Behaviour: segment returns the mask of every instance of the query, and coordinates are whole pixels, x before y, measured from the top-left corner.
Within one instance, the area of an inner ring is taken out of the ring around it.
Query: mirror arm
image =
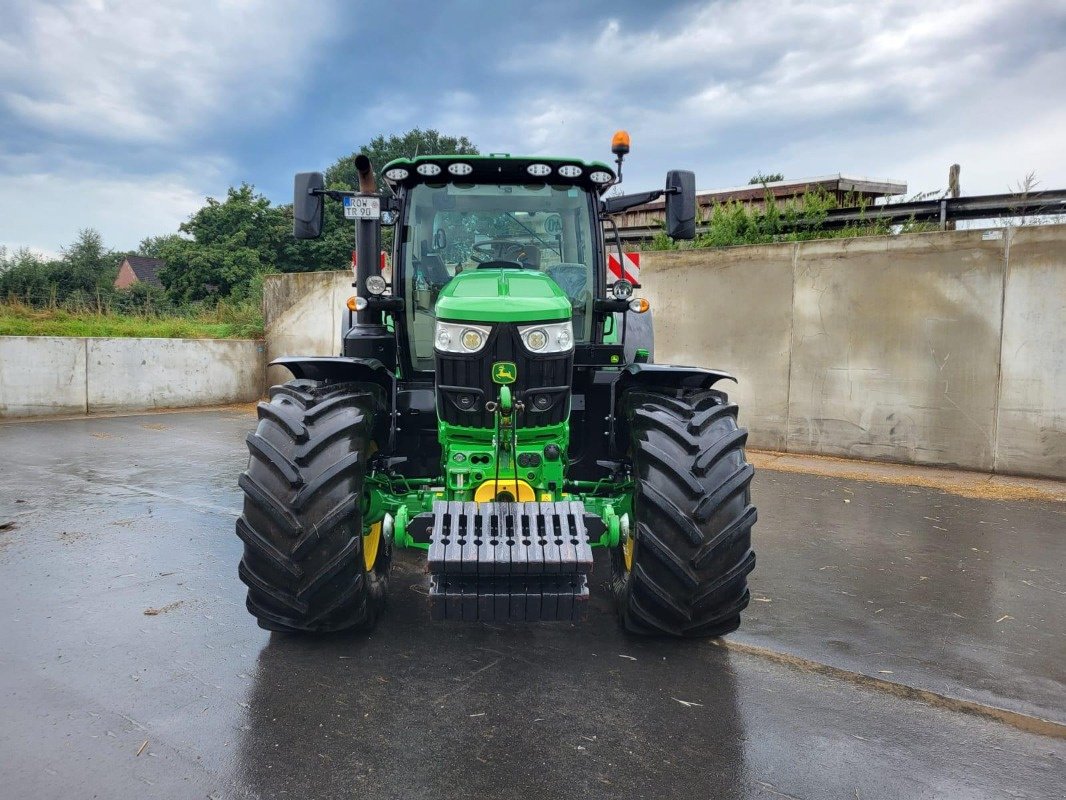
[[[613,298],[597,298],[594,302],[594,311],[599,314],[607,315],[616,312],[624,312],[629,309],[629,300],[620,300]]]
[[[602,206],[604,214],[616,214],[634,207],[640,205],[652,202],[660,198],[667,191],[663,189],[653,190],[653,191],[623,195],[616,197],[608,198],[602,201]]]
[[[404,298],[398,297],[368,296],[367,299],[368,308],[394,313],[402,312],[405,307]]]
[[[325,196],[333,200],[340,200],[345,197],[367,196],[363,193],[349,190],[335,190],[322,188],[324,189],[308,189],[308,195]]]

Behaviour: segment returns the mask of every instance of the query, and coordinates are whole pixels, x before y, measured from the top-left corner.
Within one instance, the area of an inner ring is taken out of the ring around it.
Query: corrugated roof
[[[838,173],[829,175],[724,188],[696,190],[697,202],[706,205],[716,202],[727,202],[731,200],[748,201],[762,200],[768,191],[777,198],[786,198],[802,195],[806,190],[820,187],[831,192],[852,193],[874,198],[905,194],[907,190],[906,182],[895,180],[850,176]],[[630,211],[649,211],[663,208],[666,200],[661,199],[636,207]]]
[[[841,173],[807,178],[776,181],[763,184],[750,184],[742,186],[697,191],[697,196],[716,195],[738,195],[756,191],[761,196],[767,189],[779,195],[780,190],[791,191],[807,187],[822,186],[830,190],[885,195],[895,195],[904,194],[907,190],[907,182],[891,179],[884,179],[845,175]]]

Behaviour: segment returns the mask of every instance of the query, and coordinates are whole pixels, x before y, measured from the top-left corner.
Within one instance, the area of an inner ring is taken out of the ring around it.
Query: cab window
[[[549,274],[572,301],[575,339],[586,342],[590,338],[594,289],[592,231],[589,196],[584,190],[573,186],[450,183],[437,185],[421,184],[411,188],[406,206],[403,253],[408,325],[416,369],[432,370],[433,348],[434,306],[442,288],[459,273],[491,261],[506,261]]]

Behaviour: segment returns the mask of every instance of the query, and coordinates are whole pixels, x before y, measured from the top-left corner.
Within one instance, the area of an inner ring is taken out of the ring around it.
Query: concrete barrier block
[[[94,338],[87,340],[87,406],[90,413],[213,405],[254,401],[262,395],[264,385],[265,349],[262,342],[246,340],[215,340]]]
[[[739,380],[737,384],[723,382],[718,386],[740,405],[740,422],[750,430],[749,443],[754,447],[783,450],[786,442],[794,245],[778,245],[707,250],[642,253],[641,294],[649,298],[654,316],[656,362],[716,368],[731,373]]]
[[[283,356],[294,355],[322,356],[339,355],[341,348],[340,333],[341,315],[346,312],[345,301],[354,293],[351,274],[346,272],[317,272],[268,276],[264,283],[264,312],[267,348],[267,361]],[[267,376],[268,386],[290,380],[292,375],[283,368],[270,367]]]
[[[996,470],[1002,472],[1066,478],[1066,250],[1063,226],[1019,228],[1011,235],[1004,311]]]
[[[1004,253],[1002,241],[984,241],[979,231],[807,242],[800,245],[795,268],[794,320],[788,449],[792,451],[991,469],[993,461]]]
[[[30,337],[0,336],[0,417],[39,416],[86,413],[86,347],[84,339],[64,337]]]

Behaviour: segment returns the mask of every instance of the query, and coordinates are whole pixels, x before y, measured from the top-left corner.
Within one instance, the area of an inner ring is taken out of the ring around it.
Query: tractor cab
[[[392,161],[382,171],[399,205],[395,255],[397,291],[407,298],[404,320],[413,371],[433,371],[438,299],[479,296],[488,307],[496,300],[492,287],[510,285],[484,280],[485,270],[518,271],[547,278],[557,286],[569,303],[576,343],[594,341],[594,298],[603,295],[605,275],[598,206],[602,188],[614,182],[615,174],[607,165],[563,159],[513,158],[509,156],[422,157]],[[459,284],[445,291],[452,281],[473,271],[483,274],[467,287]],[[507,295],[506,305],[522,302],[534,310],[533,298]],[[539,277],[535,282],[520,278],[516,286],[532,287],[546,285]]]

